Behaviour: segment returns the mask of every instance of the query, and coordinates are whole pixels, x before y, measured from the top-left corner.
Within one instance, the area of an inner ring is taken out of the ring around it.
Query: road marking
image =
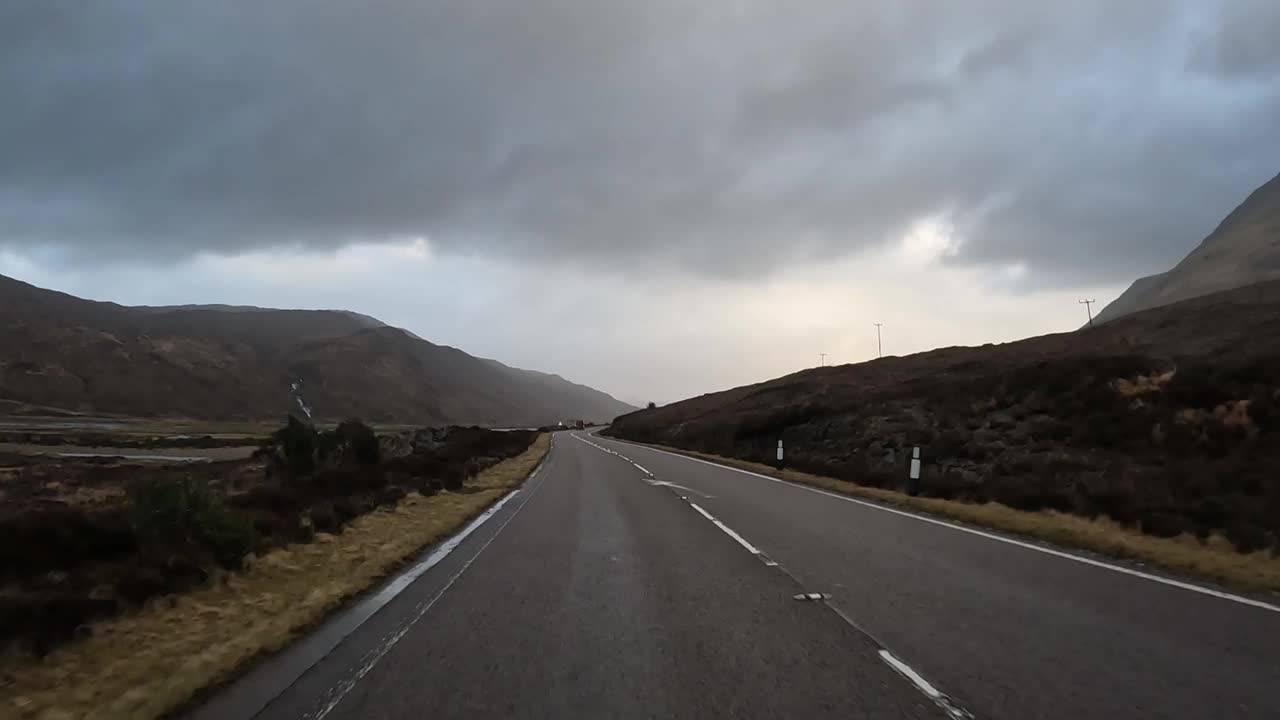
[[[879,652],[881,659],[921,691],[952,720],[973,720],[973,715],[958,705],[948,696],[937,689],[909,666],[899,660],[878,641],[837,608],[826,602],[831,596],[825,593],[809,592],[792,596],[795,601],[822,602],[840,618],[880,647]],[[766,566],[777,568],[798,583],[796,578],[779,566],[777,562],[762,553],[737,533],[685,495],[679,495],[680,499],[684,500],[696,511],[762,561]],[[773,481],[792,485],[779,479],[653,448],[645,448],[669,455]],[[651,485],[667,485],[698,494],[704,494],[699,491],[664,481],[652,481]],[[855,502],[879,509],[888,509],[830,493],[822,492],[821,494]],[[607,452],[614,451],[583,438],[573,435],[584,442]],[[898,513],[930,522],[935,521],[908,513]],[[944,523],[937,523],[948,527],[968,531],[968,529]],[[800,485],[793,485],[809,490],[813,489]],[[628,459],[634,465],[640,467],[637,463]],[[653,475],[641,467],[643,471]]]
[[[618,457],[634,466],[651,479],[655,477],[653,473],[630,458],[615,451],[586,439],[576,433],[571,433],[571,436],[578,440],[587,444],[600,450]],[[710,497],[708,494],[703,497]]]
[[[757,556],[761,554],[759,550],[754,547],[741,536],[719,520],[713,520],[713,524],[734,539],[750,553]]]
[[[442,588],[427,601],[418,605],[408,622],[386,637],[370,652],[361,659],[361,665],[353,676],[343,681],[326,693],[327,702],[313,715],[303,715],[309,720],[323,720],[341,701],[416,624],[453,585],[501,533],[514,517],[519,513],[546,480],[529,490],[523,500],[476,552],[453,574]],[[489,517],[511,498],[527,489],[527,483],[540,473],[546,458],[526,479],[526,486],[514,491],[485,513]],[[483,515],[475,520],[464,532],[472,531],[487,517]]]
[[[706,499],[711,499],[715,497],[701,491],[672,482],[654,479],[646,482],[653,486],[669,487],[681,490],[697,495]],[[687,499],[684,495],[681,499]]]
[[[689,501],[690,506],[702,515],[709,521],[715,522],[715,518],[697,504]]]
[[[914,685],[945,712],[952,720],[972,720],[973,715],[955,704],[949,697],[938,690],[909,666],[897,658],[887,650],[881,648],[879,655],[883,661]]]
[[[695,503],[689,502],[690,506],[692,507],[717,527],[736,541],[750,553],[757,556],[761,556],[761,552],[747,541],[740,535]]]
[[[1105,562],[1094,559],[959,525],[918,514],[897,509],[801,484],[722,464],[650,447],[635,445],[655,452],[763,479],[885,512],[891,513],[1049,555],[1224,600],[1265,610],[1280,613],[1280,606],[1262,601]],[[625,441],[614,441],[630,444]]]

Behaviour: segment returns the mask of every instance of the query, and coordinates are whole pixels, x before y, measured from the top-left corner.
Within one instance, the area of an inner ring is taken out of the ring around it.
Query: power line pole
[[[877,327],[877,335],[878,357],[881,358],[883,357],[882,345],[881,332],[882,323],[877,322],[873,324]]]
[[[1093,326],[1093,319],[1091,309],[1091,305],[1097,300],[1093,299],[1078,300],[1078,304],[1082,304],[1086,306],[1087,311],[1088,315],[1088,324],[1091,329]]]
[[[825,367],[825,358],[827,355],[827,353],[819,353],[820,355],[820,367]]]

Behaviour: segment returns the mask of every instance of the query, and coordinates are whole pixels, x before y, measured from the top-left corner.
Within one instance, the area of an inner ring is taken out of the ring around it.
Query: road
[[[1201,592],[785,483],[583,433],[559,433],[544,465],[527,484],[424,572],[357,624],[340,617],[187,714],[190,719],[225,718],[622,717],[1059,718],[1274,718],[1280,716],[1280,611],[1233,596]]]

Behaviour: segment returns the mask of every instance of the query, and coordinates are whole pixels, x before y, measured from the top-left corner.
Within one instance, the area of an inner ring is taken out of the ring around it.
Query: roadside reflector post
[[[920,446],[913,446],[912,457],[910,464],[910,469],[908,487],[908,494],[916,497],[919,493],[920,477],[921,471]]]
[[[778,441],[776,455],[776,461],[778,469],[782,469],[784,465],[784,451],[783,442],[780,438]]]

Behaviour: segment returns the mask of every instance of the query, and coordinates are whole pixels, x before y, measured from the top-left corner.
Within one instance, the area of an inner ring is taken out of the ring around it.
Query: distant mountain
[[[1100,312],[1095,320],[1103,322],[1134,312],[1280,277],[1280,174],[1255,191],[1238,207],[1194,250],[1170,271],[1139,279],[1123,294]]]
[[[198,419],[258,419],[278,417],[290,409],[289,383],[301,378],[306,399],[321,420],[348,417],[408,423],[531,426],[573,419],[606,420],[634,409],[604,393],[551,375],[513,368],[429,342],[370,317],[346,311],[279,310],[229,306],[126,307],[113,303],[88,301],[0,276],[0,400],[79,411],[138,416],[171,416]]]

